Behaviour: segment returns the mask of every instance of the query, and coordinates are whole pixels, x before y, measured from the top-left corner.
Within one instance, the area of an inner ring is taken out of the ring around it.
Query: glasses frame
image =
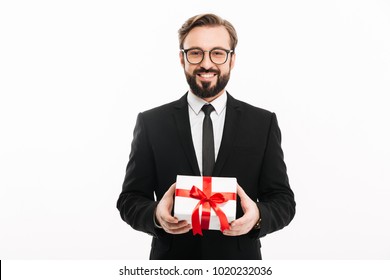
[[[201,48],[197,48],[181,49],[181,50],[185,55],[186,59],[189,64],[195,65],[199,64],[204,60],[205,52],[207,52],[209,53],[209,57],[211,62],[217,65],[221,65],[226,63],[228,59],[229,55],[229,54],[234,53],[234,50],[230,49],[230,50],[216,47],[218,48],[214,48],[208,51],[202,50]],[[220,50],[226,52],[226,58],[224,62],[222,63],[215,63],[212,58],[211,56],[211,52],[215,50]],[[197,63],[191,63],[188,59],[188,54],[187,56],[188,51],[192,51],[190,50],[198,50],[202,52],[202,59]]]

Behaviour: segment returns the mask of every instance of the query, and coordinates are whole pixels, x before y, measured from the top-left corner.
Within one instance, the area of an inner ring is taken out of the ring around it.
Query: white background
[[[116,203],[124,176],[136,117],[139,112],[178,99],[188,88],[178,57],[177,31],[187,18],[199,13],[213,12],[233,22],[239,37],[236,65],[227,89],[235,97],[276,113],[282,130],[284,151],[291,185],[296,195],[297,215],[289,226],[262,239],[264,259],[390,259],[390,186],[389,182],[390,134],[389,124],[390,62],[390,3],[384,0],[272,1],[86,1],[15,1],[0,1],[0,259],[148,259],[151,236],[135,231],[122,221],[116,208]]]

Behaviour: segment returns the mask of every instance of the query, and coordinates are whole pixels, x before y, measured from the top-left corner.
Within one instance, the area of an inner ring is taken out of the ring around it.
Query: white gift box
[[[223,212],[226,216],[227,220],[229,223],[236,219],[236,207],[237,185],[237,178],[217,177],[187,176],[179,175],[177,177],[174,210],[174,216],[178,218],[178,220],[185,220],[190,224],[192,224],[192,213],[200,201],[200,198],[194,198],[190,196],[190,192],[193,186],[199,189],[209,197],[217,193],[221,194],[228,199],[226,202],[216,204]],[[217,230],[221,230],[221,225],[220,220],[213,208],[207,203],[199,206],[199,219],[204,214],[203,210],[207,212],[209,208],[210,216],[209,223],[206,221],[207,228],[202,222],[202,229]]]

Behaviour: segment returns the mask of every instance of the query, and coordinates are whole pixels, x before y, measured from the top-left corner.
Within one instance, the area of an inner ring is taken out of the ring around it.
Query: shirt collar
[[[227,99],[227,95],[225,90],[223,94],[209,103],[195,95],[189,90],[187,97],[187,100],[190,107],[194,112],[197,116],[199,114],[202,108],[205,104],[212,104],[218,116],[219,115],[220,115],[225,108],[226,107]]]

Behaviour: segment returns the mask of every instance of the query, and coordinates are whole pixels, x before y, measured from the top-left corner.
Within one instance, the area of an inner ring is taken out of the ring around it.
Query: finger
[[[175,223],[171,223],[166,221],[164,221],[164,224],[166,228],[173,230],[173,229],[177,229],[185,227],[188,225],[187,221],[179,221]]]
[[[243,216],[242,217],[238,219],[233,221],[231,224],[231,229],[234,229],[245,224],[247,222],[247,218],[246,220],[245,215]]]
[[[158,208],[159,220],[162,222],[177,223],[179,222],[177,218],[173,216],[172,216],[170,208],[167,204],[163,203],[163,200],[159,202]]]
[[[229,229],[228,229],[222,232],[225,234],[225,233],[229,235],[234,235],[238,230],[239,232],[240,226],[240,225],[236,223],[239,219],[238,220],[234,220],[234,221],[230,223],[230,225]]]
[[[252,218],[252,213],[251,213],[247,211],[244,215],[237,219],[231,222],[231,227],[234,228],[236,227],[245,225],[251,222]]]
[[[249,228],[244,225],[242,226],[241,226],[233,228],[233,226],[230,230],[226,230],[222,233],[225,235],[232,236],[237,236],[245,234],[248,232],[249,232],[250,228]]]
[[[236,230],[227,230],[223,231],[223,234],[227,236],[236,236],[241,235],[240,231]]]
[[[163,199],[158,205],[156,211],[156,217],[160,225],[162,226],[163,223],[178,223],[178,219],[177,218],[172,216],[169,210],[163,202]]]
[[[165,197],[165,195],[169,196],[173,196],[175,193],[176,183],[175,183],[171,185],[169,189],[168,189],[164,195]]]
[[[157,219],[160,224],[164,221],[172,223],[176,223],[178,222],[177,218],[176,218],[171,215],[171,211],[173,202],[173,198],[175,191],[176,183],[175,183],[170,186],[170,187],[165,193],[161,200],[158,204],[157,206],[156,213]]]
[[[240,185],[237,184],[237,192],[238,196],[242,199],[248,198],[248,196]]]
[[[237,235],[241,235],[246,233],[249,232],[252,226],[250,224],[250,220],[248,216],[246,215],[245,215],[240,218],[236,220],[235,220],[231,223],[230,230],[227,234],[236,236]]]
[[[161,219],[164,223],[177,224],[179,222],[177,218],[172,216],[168,213],[164,215],[161,215]]]
[[[163,227],[166,232],[174,234],[186,233],[187,232],[191,229],[191,225],[190,224],[180,225],[182,226],[177,226],[177,224],[165,224],[164,227]]]

